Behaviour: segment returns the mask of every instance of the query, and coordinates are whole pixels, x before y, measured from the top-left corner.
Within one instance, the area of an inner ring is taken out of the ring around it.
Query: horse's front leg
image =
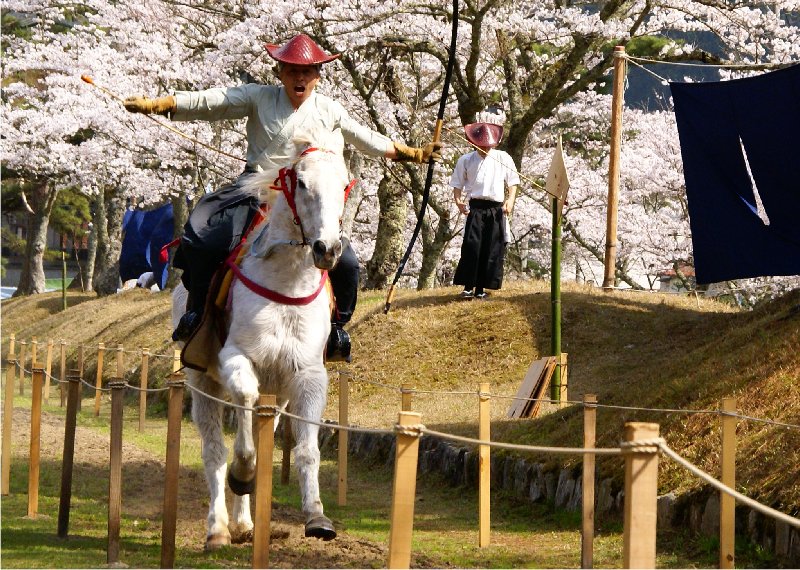
[[[302,499],[302,507],[305,517],[305,536],[330,540],[336,537],[336,532],[332,523],[323,513],[323,505],[320,498],[319,481],[320,452],[318,445],[318,425],[292,419],[292,425],[296,441],[294,452]],[[293,396],[290,400],[293,413],[298,416],[319,422],[325,407],[328,380],[325,368],[321,364],[297,372],[293,385]]]
[[[250,360],[237,347],[227,346],[220,353],[220,363],[221,375],[235,404],[242,407],[236,409],[237,423],[237,430],[234,442],[234,455],[228,473],[228,485],[235,495],[232,514],[233,518],[229,526],[236,542],[246,539],[253,527],[250,509],[249,496],[255,489],[256,452],[253,439],[253,410],[258,398],[258,380]]]

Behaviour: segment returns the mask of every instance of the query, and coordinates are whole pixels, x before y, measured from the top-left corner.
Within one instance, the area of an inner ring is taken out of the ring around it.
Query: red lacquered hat
[[[339,57],[340,54],[329,55],[307,35],[301,33],[293,37],[282,46],[267,43],[266,48],[270,56],[274,59],[281,62],[298,65],[316,65],[329,62]]]
[[[478,122],[464,126],[466,137],[473,145],[484,147],[494,147],[498,145],[503,135],[503,126],[494,124]]]

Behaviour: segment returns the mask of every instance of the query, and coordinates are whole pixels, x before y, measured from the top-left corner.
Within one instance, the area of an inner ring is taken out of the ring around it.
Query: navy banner
[[[685,176],[697,283],[710,283],[739,278],[800,274],[800,64],[755,77],[715,83],[671,83]]]

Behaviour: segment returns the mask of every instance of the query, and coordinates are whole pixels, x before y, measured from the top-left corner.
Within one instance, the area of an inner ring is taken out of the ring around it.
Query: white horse
[[[254,229],[248,254],[243,257],[239,274],[232,286],[226,340],[205,374],[187,368],[188,383],[199,389],[250,410],[255,406],[260,393],[276,394],[281,407],[298,416],[319,422],[326,404],[328,377],[322,355],[331,329],[329,297],[322,287],[327,271],[335,266],[341,254],[341,220],[349,179],[342,155],[341,135],[324,132],[309,132],[294,139],[298,154],[292,166],[282,169],[278,180],[286,184],[284,193],[268,190],[275,194],[268,223]],[[222,431],[223,404],[193,392],[191,414],[202,438],[202,455],[210,494],[206,549],[248,539],[253,529],[249,497],[254,488],[256,456],[252,432],[253,412],[236,409],[238,426],[234,443],[234,456],[227,475],[229,486],[235,494],[231,521],[226,508],[225,491],[227,454]],[[332,523],[324,514],[318,484],[319,463],[318,425],[291,420],[295,441],[294,453],[302,497],[306,536],[330,540],[337,535]],[[175,326],[185,307],[185,290],[179,286],[173,295],[173,319]],[[253,174],[247,189],[261,192],[275,179],[273,175]],[[301,300],[305,304],[285,304]]]

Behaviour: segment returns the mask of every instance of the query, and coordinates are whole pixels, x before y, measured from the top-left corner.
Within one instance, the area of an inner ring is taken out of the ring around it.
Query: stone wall
[[[568,469],[561,468],[552,463],[535,462],[524,458],[493,453],[491,457],[491,485],[493,489],[501,489],[534,503],[552,504],[557,508],[577,511],[581,510],[582,476],[580,468]],[[441,475],[450,485],[478,488],[478,454],[476,449],[458,445],[430,436],[422,436],[420,443],[418,470],[423,473]],[[658,526],[687,527],[702,535],[717,537],[719,533],[719,494],[707,489],[700,492],[677,497],[673,492],[659,497],[657,510]],[[736,506],[736,531],[738,537],[746,537],[769,552],[773,552],[780,562],[794,568],[800,567],[800,531],[743,506]],[[349,454],[369,462],[392,465],[395,454],[395,436],[350,432],[348,444]],[[595,482],[595,516],[622,516],[624,493],[622,482],[611,478],[602,478]],[[338,437],[334,429],[324,428],[320,430],[320,446],[324,452],[333,452],[338,446]]]

